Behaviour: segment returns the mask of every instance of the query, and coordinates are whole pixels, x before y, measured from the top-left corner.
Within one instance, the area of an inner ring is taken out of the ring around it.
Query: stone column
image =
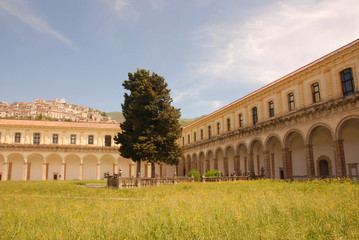
[[[250,153],[249,158],[248,170],[250,173],[250,175],[254,175],[254,157],[253,153]]]
[[[269,151],[265,151],[264,154],[264,161],[265,177],[267,178],[271,178],[270,158],[270,153]]]
[[[48,168],[49,164],[47,163],[43,163],[42,174],[42,180],[48,180],[48,172],[49,166]]]
[[[275,162],[274,153],[271,153],[271,164],[272,178],[273,180],[275,177]]]
[[[153,163],[151,163],[151,178],[155,178],[155,173],[156,175],[155,170],[155,164]],[[186,168],[186,166],[184,163],[184,168]]]
[[[247,155],[246,157],[245,155],[244,160],[244,170],[246,174],[248,170],[248,168]]]
[[[96,171],[96,180],[100,180],[101,178],[100,174],[101,172],[101,165],[98,161]]]
[[[228,164],[228,157],[223,157],[224,172],[224,176],[228,176],[229,175]]]
[[[79,174],[79,180],[83,180],[83,162],[80,163]]]
[[[61,168],[61,180],[66,180],[66,163],[62,163]]]
[[[240,172],[240,156],[238,155],[234,157],[234,170],[237,176]]]
[[[334,149],[335,162],[336,176],[339,177],[347,177],[346,165],[344,149],[343,142],[345,140],[341,139],[337,139],[339,140],[334,141]]]
[[[206,166],[207,164],[206,169],[208,172],[210,169],[210,161],[208,158],[206,161]]]
[[[8,179],[9,175],[9,164],[7,156],[4,156],[4,161],[5,161],[3,169],[3,175],[2,180],[6,181],[10,179]]]
[[[218,170],[218,159],[214,159],[214,170]]]
[[[307,146],[306,144],[306,166],[308,178],[311,179],[315,178],[315,169],[314,165],[313,150],[313,146],[312,144],[308,144]]]
[[[257,175],[259,175],[260,177],[261,173],[260,160],[260,156],[258,155],[256,155],[257,165]]]
[[[282,148],[282,159],[283,165],[284,177],[285,179],[289,179],[292,178],[292,166],[290,156],[290,152],[288,148],[284,148],[283,150]]]

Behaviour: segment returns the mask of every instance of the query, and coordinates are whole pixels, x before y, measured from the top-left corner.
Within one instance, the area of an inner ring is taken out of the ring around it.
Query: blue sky
[[[355,0],[294,0],[282,1],[260,0],[57,0],[0,0],[0,81],[1,91],[0,100],[11,103],[15,101],[27,101],[32,102],[37,98],[51,100],[55,98],[63,98],[70,103],[91,107],[107,112],[120,111],[124,92],[122,83],[127,77],[128,72],[134,72],[139,68],[148,69],[164,77],[169,86],[175,107],[181,108],[182,117],[190,118],[208,114],[332,51],[354,40],[359,38],[359,2]]]

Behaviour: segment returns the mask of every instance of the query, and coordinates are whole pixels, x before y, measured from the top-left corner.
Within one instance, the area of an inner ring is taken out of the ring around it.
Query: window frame
[[[254,126],[258,121],[258,111],[257,107],[253,107],[252,110],[252,114],[253,122]]]
[[[112,136],[110,135],[105,135],[105,139],[104,137],[105,142],[104,143],[105,147],[111,147],[112,145]]]
[[[243,115],[241,112],[239,115],[239,127],[243,127]]]
[[[343,70],[340,73],[342,88],[343,96],[347,96],[351,95],[355,93],[355,88],[354,77],[353,73],[352,68],[347,68]],[[349,82],[350,84],[351,89],[347,89],[348,85]],[[349,75],[349,79],[345,79],[347,75],[348,73]]]
[[[16,132],[14,138],[14,142],[16,143],[20,143],[21,141],[21,133],[20,132]]]
[[[212,135],[211,137],[212,134],[211,133],[211,126],[208,126],[208,139],[211,139]]]
[[[202,141],[204,137],[203,130],[203,129],[200,130],[201,139]]]
[[[217,122],[217,135],[220,135],[220,122]]]
[[[88,134],[88,145],[93,145],[94,143],[94,135],[90,134],[89,136]]]
[[[40,133],[34,133],[33,136],[33,144],[35,145],[39,145],[40,143],[41,136]]]
[[[194,132],[194,141],[195,143],[197,139],[196,138],[196,132]]]
[[[288,101],[289,111],[291,111],[295,110],[295,103],[294,92],[290,92],[288,95]]]
[[[70,137],[70,144],[76,144],[76,134],[71,134]]]
[[[269,115],[270,119],[272,117],[274,117],[274,102],[273,101],[269,101],[268,103],[269,111]]]
[[[320,83],[316,82],[311,85],[312,89],[312,93],[313,103],[316,103],[321,101],[320,93],[320,89],[319,84]]]
[[[59,135],[57,134],[53,134],[52,137],[52,143],[54,144],[58,144],[58,141],[59,137],[58,139]]]
[[[231,129],[231,123],[230,118],[227,118],[227,131],[230,131]]]

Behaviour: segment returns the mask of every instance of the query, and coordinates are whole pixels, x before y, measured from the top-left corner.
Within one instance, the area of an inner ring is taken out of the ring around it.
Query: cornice
[[[83,152],[88,153],[88,152],[95,153],[118,153],[118,147],[95,147],[81,146],[59,145],[43,145],[21,144],[0,144],[0,151],[15,151],[20,152],[18,151],[25,152],[40,152],[38,151],[45,152],[75,152],[79,153]]]
[[[185,150],[196,148],[201,148],[206,146],[217,145],[223,143],[227,140],[238,139],[243,137],[254,136],[264,133],[279,130],[286,128],[295,126],[302,123],[319,120],[333,115],[345,112],[349,112],[352,108],[353,104],[359,103],[359,91],[349,96],[342,97],[313,105],[290,113],[286,115],[271,119],[251,126],[245,127],[224,133],[218,136],[214,136],[210,139],[199,141],[183,147],[184,151]],[[359,107],[357,105],[356,109]]]

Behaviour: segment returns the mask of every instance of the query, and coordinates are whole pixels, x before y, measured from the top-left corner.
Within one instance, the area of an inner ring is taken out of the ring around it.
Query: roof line
[[[331,52],[313,61],[286,75],[250,93],[221,108],[190,124],[184,127],[185,128],[189,127],[197,123],[198,122],[203,121],[213,115],[223,110],[228,108],[233,105],[263,90],[284,80],[320,62],[332,56],[349,48],[359,43],[359,38],[355,40]]]

